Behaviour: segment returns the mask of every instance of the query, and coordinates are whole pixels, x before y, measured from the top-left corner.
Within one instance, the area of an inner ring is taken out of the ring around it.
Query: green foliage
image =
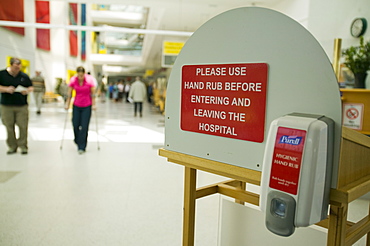
[[[345,60],[344,64],[354,73],[352,74],[360,73],[364,73],[370,69],[370,42],[365,43],[363,38],[361,35],[360,40],[360,46],[351,46],[350,48],[346,49],[342,52],[342,55],[344,55]]]

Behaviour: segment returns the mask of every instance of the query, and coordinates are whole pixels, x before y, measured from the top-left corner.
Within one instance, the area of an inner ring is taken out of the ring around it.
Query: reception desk
[[[342,104],[343,114],[343,125],[347,127],[355,130],[367,135],[370,135],[370,116],[369,112],[370,104],[370,90],[364,89],[340,89],[341,93]]]

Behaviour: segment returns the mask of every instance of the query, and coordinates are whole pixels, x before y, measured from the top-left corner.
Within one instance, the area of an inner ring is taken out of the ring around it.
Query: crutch
[[[62,150],[63,143],[66,127],[66,126],[68,118],[68,111],[66,111],[66,115],[65,119],[63,132],[61,141],[60,150]]]
[[[95,120],[96,131],[97,139],[97,149],[100,150],[99,140],[98,125],[97,115],[96,110],[94,110]]]

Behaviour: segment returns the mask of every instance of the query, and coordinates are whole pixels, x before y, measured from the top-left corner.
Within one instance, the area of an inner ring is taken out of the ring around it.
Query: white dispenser
[[[331,171],[333,155],[333,137],[334,121],[324,116],[306,114],[294,113],[282,117],[275,120],[271,123],[267,140],[263,163],[262,172],[260,204],[261,210],[265,212],[265,216],[266,227],[273,233],[283,236],[289,236],[294,233],[295,227],[303,227],[311,225],[320,221],[327,217],[329,198],[331,179]]]

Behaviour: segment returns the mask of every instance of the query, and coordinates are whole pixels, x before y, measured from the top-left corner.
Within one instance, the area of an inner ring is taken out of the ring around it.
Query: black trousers
[[[142,104],[144,103],[140,102],[134,102],[134,113],[136,114],[138,110],[141,115],[142,113]]]
[[[87,145],[87,141],[89,125],[90,121],[92,108],[91,106],[85,107],[78,107],[74,105],[73,108],[72,121],[74,133],[74,141],[77,145],[78,146],[78,150],[85,150]]]

